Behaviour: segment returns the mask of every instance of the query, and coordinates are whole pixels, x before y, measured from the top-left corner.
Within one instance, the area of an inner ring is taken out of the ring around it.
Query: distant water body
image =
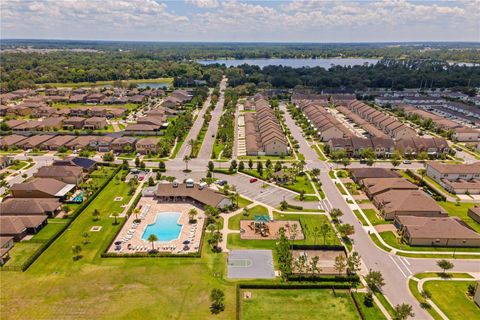
[[[271,65],[281,65],[295,68],[308,67],[321,67],[327,69],[333,66],[351,66],[362,65],[366,63],[370,64],[374,64],[378,62],[378,59],[359,58],[333,58],[303,59],[289,59],[273,58],[271,59],[229,59],[207,60],[198,60],[197,62],[204,65],[215,64],[215,63],[224,64],[228,67],[233,66],[235,67],[243,64],[256,65],[262,68]]]

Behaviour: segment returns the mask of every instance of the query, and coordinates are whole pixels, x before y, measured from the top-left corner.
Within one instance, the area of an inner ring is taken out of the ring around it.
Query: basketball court
[[[273,258],[271,250],[233,250],[229,252],[228,263],[228,278],[257,279],[261,278],[266,279],[274,278],[275,274],[273,264]]]

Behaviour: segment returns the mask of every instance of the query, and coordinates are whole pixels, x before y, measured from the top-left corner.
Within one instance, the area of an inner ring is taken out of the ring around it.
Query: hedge
[[[429,192],[436,201],[446,201],[446,197],[435,189],[433,188],[427,183],[423,180],[419,180],[418,176],[409,169],[405,171],[408,176],[419,182],[417,184],[423,188],[425,190]]]
[[[346,252],[344,246],[340,245],[313,245],[299,244],[295,244],[291,246],[293,250],[318,250],[337,251],[341,251]]]
[[[342,276],[338,276],[318,275],[292,275],[288,277],[289,282],[290,281],[303,282],[325,282],[342,283],[346,283],[348,282],[353,283],[357,283],[361,280],[360,279],[358,275]]]

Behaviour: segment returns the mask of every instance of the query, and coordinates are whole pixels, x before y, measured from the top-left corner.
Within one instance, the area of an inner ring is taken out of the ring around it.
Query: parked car
[[[366,164],[366,160],[364,159],[360,159],[359,163],[362,164]]]
[[[224,186],[227,182],[228,181],[222,180],[217,180],[215,183],[220,186]]]
[[[258,179],[256,178],[252,178],[248,181],[251,183],[254,183],[258,181]]]
[[[404,160],[403,163],[406,164],[410,164],[413,163],[409,160]]]

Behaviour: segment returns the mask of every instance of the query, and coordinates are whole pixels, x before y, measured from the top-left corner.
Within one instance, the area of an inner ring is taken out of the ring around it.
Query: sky
[[[0,0],[0,38],[92,40],[174,41],[237,42],[394,42],[417,41],[480,41],[480,0],[432,1],[387,0],[383,1],[304,0],[276,1],[218,0],[180,0],[176,1],[144,0]]]

